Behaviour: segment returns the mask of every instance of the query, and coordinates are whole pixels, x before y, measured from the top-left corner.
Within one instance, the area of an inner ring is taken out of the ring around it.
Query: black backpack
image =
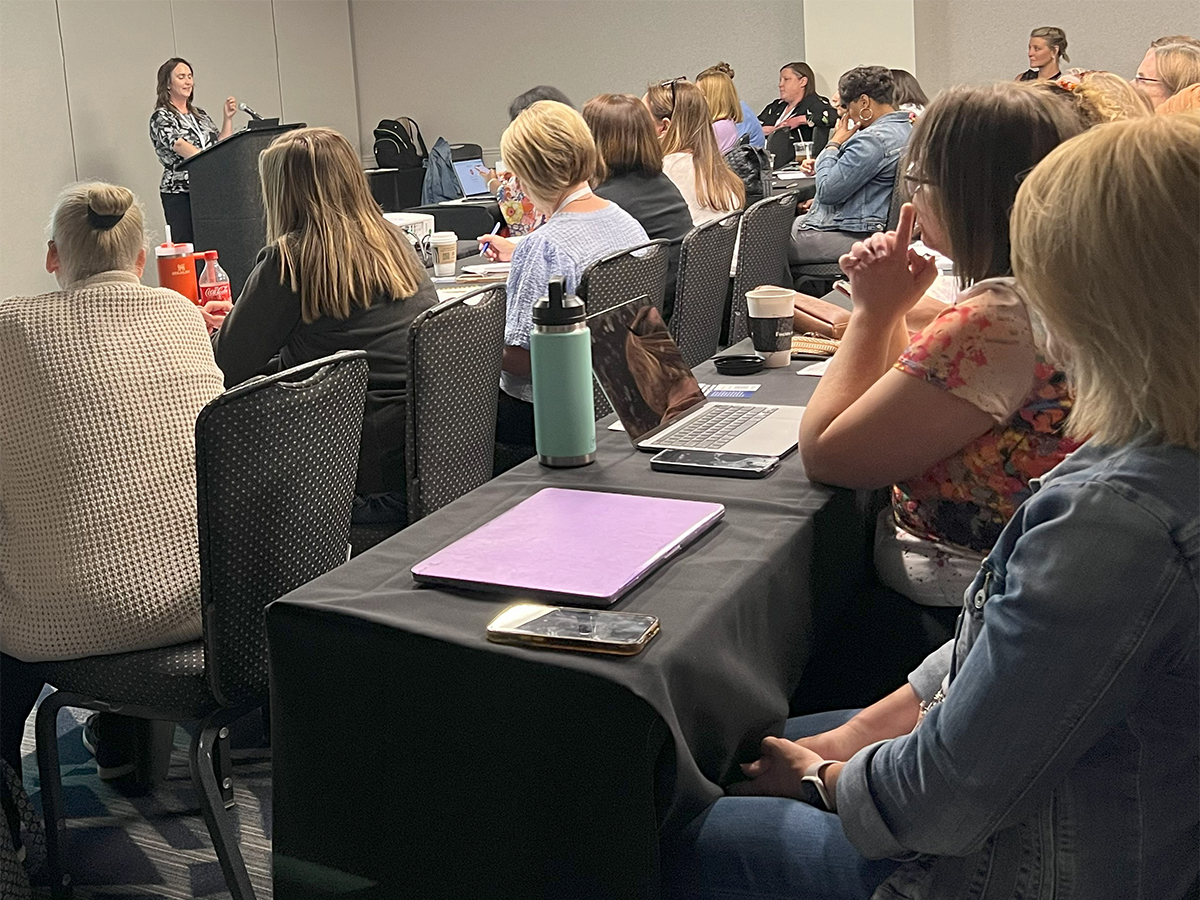
[[[765,150],[748,146],[746,142],[739,142],[724,155],[724,159],[737,176],[743,181],[746,193],[745,202],[746,207],[770,195],[770,171],[769,159]]]
[[[398,120],[382,119],[374,130],[374,153],[378,168],[410,169],[423,168],[429,155],[418,124],[410,118],[402,117]]]

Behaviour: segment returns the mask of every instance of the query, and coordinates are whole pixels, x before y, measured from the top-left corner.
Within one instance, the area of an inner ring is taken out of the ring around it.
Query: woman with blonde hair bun
[[[737,95],[736,88],[732,88],[741,114],[737,121],[737,135],[739,140],[745,138],[749,146],[760,149],[765,148],[766,138],[762,124],[750,106]],[[732,82],[735,76],[734,67],[723,61],[700,72],[696,81],[699,87],[708,76],[715,74],[725,75]]]
[[[820,897],[826,900],[989,897],[1187,900],[1197,895],[1200,773],[1200,639],[1200,284],[1200,115],[1185,114],[1107,124],[1052,149],[1022,183],[1012,213],[1012,266],[1047,334],[1045,345],[1065,366],[1077,394],[1067,428],[1086,443],[1044,476],[1005,528],[964,595],[956,635],[923,661],[897,691],[861,711],[823,714],[828,731],[804,738],[804,718],[788,721],[782,737],[762,736],[759,757],[740,766],[745,776],[663,848],[665,880],[670,898]],[[906,241],[877,241],[870,264],[887,280],[910,281],[919,267]]]
[[[731,78],[725,73],[718,70],[706,73],[702,73],[697,79],[696,85],[704,97],[709,107],[714,135],[717,141],[719,153],[725,154],[738,142],[738,127],[743,115],[736,89]]]
[[[223,389],[200,309],[177,292],[141,285],[147,243],[141,206],[128,188],[100,182],[71,185],[61,193],[50,219],[46,268],[61,285],[58,291],[0,301],[0,529],[0,682],[4,687],[0,709],[0,756],[19,770],[19,748],[24,720],[43,686],[12,661],[61,660],[155,648],[199,638],[201,632],[193,429],[198,412]],[[103,734],[97,756],[100,778],[118,778],[132,771],[131,728],[120,716],[89,720],[88,734]]]
[[[369,374],[352,520],[357,524],[401,529],[407,522],[404,449],[409,326],[418,314],[439,302],[432,282],[403,233],[386,221],[371,195],[357,153],[344,136],[329,128],[303,128],[283,133],[261,154],[259,162],[268,241],[212,346],[230,387],[270,368],[284,369],[348,349],[366,350]]]
[[[1152,115],[1153,110],[1148,99],[1128,82],[1113,73],[1096,71],[1083,73],[1077,82],[1035,81],[1027,83],[1028,90],[1042,91],[1071,105],[1086,128],[1104,123]]]
[[[649,86],[643,99],[653,118],[662,143],[664,157],[663,170],[676,185],[687,202],[694,226],[704,224],[742,207],[745,201],[745,185],[723,159],[713,132],[710,110],[704,96],[697,87],[684,79],[675,80]]]

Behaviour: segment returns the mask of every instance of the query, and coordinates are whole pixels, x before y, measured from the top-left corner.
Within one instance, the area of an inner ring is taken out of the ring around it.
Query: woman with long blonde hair
[[[212,345],[229,387],[269,368],[283,369],[348,349],[365,349],[370,370],[359,461],[354,518],[355,523],[403,527],[407,520],[404,453],[408,330],[416,315],[439,302],[431,280],[404,235],[385,220],[370,193],[359,158],[346,138],[329,128],[303,128],[282,134],[261,154],[259,164],[268,241]]]
[[[732,80],[727,73],[719,70],[707,70],[697,78],[696,85],[708,103],[714,135],[717,141],[719,151],[723,154],[729,151],[739,141],[738,124],[742,121],[743,115],[738,95]]]
[[[694,226],[704,224],[741,207],[745,201],[745,186],[723,159],[713,133],[710,110],[704,96],[697,87],[683,78],[650,86],[643,99],[655,122],[664,153],[663,170],[676,185],[687,202]]]

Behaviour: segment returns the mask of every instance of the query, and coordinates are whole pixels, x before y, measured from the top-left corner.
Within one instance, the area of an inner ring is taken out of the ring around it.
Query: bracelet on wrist
[[[829,812],[837,813],[836,794],[828,788],[823,780],[825,770],[838,761],[832,760],[820,760],[808,767],[802,778],[803,782],[812,785],[820,802],[812,805],[819,805]]]

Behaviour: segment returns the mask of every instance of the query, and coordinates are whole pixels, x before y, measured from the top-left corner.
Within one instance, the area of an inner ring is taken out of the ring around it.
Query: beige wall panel
[[[803,0],[806,53],[805,60],[812,66],[817,76],[817,89],[822,95],[831,96],[837,89],[837,82],[841,74],[856,66],[879,65],[913,71],[915,67],[913,0]]]
[[[917,75],[928,93],[957,83],[981,83],[1012,78],[1027,68],[1026,47],[1031,29],[1050,24],[1064,29],[1068,39],[1069,67],[1109,70],[1131,79],[1151,40],[1165,34],[1184,33],[1200,36],[1200,4],[1192,0],[1082,0],[1048,5],[1040,0],[916,0]]]
[[[380,118],[409,115],[417,120],[429,142],[441,135],[450,141],[472,141],[494,149],[508,120],[507,107],[514,96],[540,83],[556,85],[578,105],[601,92],[643,92],[647,83],[684,75],[693,79],[700,70],[723,59],[735,67],[738,92],[757,111],[777,96],[778,68],[785,62],[804,57],[803,6],[796,0],[713,2],[706,0],[614,0],[596,3],[571,0],[350,0],[363,154],[371,156],[372,130]]]
[[[280,96],[272,5],[271,0],[171,0],[177,54],[193,63],[195,78],[195,102],[207,110],[219,127],[222,122],[222,109],[225,98],[231,95],[248,104],[264,117],[280,117]],[[248,117],[239,111],[234,120],[234,129],[245,126]]]
[[[279,72],[285,121],[332,127],[342,133],[357,147],[359,143],[359,130],[348,4],[347,0],[274,0],[275,28],[278,46]]]
[[[170,4],[165,0],[61,0],[59,5],[78,174],[81,179],[98,178],[129,186],[142,199],[153,240],[162,241],[164,223],[158,187],[162,171],[149,137],[148,124],[154,105],[157,66],[175,53]],[[150,265],[145,281],[156,284],[156,275]]]
[[[55,280],[44,271],[45,247],[44,226],[58,190],[76,178],[55,4],[46,0],[3,0],[0,4],[0,122],[4,123],[0,131],[0,298],[55,289]]]

